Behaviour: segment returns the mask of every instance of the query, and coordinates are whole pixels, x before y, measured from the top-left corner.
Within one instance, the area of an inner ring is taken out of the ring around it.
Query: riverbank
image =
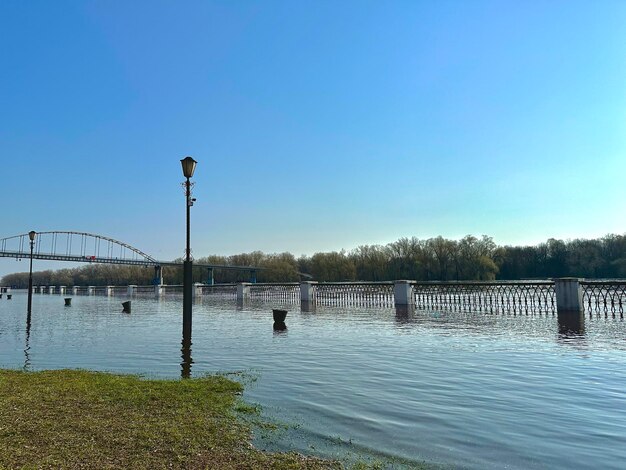
[[[183,380],[148,380],[133,376],[74,370],[31,372],[0,369],[0,468],[114,468],[155,469],[159,468],[282,469],[318,469],[341,468],[339,463],[288,453],[264,453],[250,446],[250,428],[236,416],[236,410],[245,410],[246,406],[237,399],[243,388],[240,384],[220,376]]]

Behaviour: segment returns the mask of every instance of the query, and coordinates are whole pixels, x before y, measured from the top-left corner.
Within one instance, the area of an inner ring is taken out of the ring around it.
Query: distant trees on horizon
[[[429,239],[403,238],[385,245],[362,245],[350,251],[319,252],[309,256],[303,255],[298,258],[289,252],[268,254],[258,251],[228,256],[213,255],[197,259],[197,263],[220,265],[255,266],[264,269],[257,272],[257,282],[293,282],[310,278],[317,281],[380,281],[406,279],[422,281],[520,279],[531,279],[570,276],[589,278],[626,278],[626,235],[610,235],[597,239],[553,240],[533,246],[497,246],[491,237],[468,235],[459,240],[446,239],[441,236]],[[147,285],[152,283],[154,272],[153,267],[126,266],[102,264],[91,264],[75,268],[33,272],[33,285]],[[227,283],[250,280],[250,273],[244,272],[214,269],[215,283]],[[16,273],[3,276],[1,285],[23,288],[28,286],[28,273]],[[175,267],[163,267],[163,273],[165,284],[182,284],[182,269]],[[194,267],[194,282],[206,282],[208,274],[205,268]]]

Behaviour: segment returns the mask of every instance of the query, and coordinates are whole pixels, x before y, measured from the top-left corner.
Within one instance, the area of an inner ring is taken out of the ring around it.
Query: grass
[[[75,370],[28,372],[0,369],[0,468],[79,468],[92,469],[122,468],[145,469],[177,468],[194,469],[317,469],[342,468],[337,462],[307,457],[294,453],[264,453],[250,446],[250,427],[237,417],[237,413],[256,411],[237,397],[243,389],[240,384],[221,376],[184,380],[148,380],[133,376]]]

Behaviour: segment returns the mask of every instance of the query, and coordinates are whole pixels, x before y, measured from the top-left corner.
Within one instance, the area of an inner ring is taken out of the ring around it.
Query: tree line
[[[626,235],[610,235],[597,239],[558,240],[553,238],[534,246],[497,246],[490,236],[477,237],[468,235],[459,240],[450,240],[440,236],[428,239],[402,238],[385,245],[362,245],[350,251],[317,252],[311,256],[303,255],[297,258],[291,253],[266,254],[259,251],[228,256],[214,255],[197,259],[196,263],[219,265],[252,266],[261,268],[256,273],[256,282],[294,282],[305,279],[330,282],[345,281],[381,281],[406,279],[422,281],[520,279],[532,279],[571,276],[590,278],[626,278]],[[33,272],[33,285],[150,285],[153,281],[155,270],[151,267],[91,264],[75,268]],[[215,283],[230,283],[251,280],[251,273],[245,270],[237,271],[216,268],[213,272]],[[28,287],[28,273],[15,273],[2,277],[1,285],[23,288]],[[163,267],[163,276],[165,284],[183,284],[182,267]],[[207,268],[194,267],[194,282],[206,282],[209,277]]]

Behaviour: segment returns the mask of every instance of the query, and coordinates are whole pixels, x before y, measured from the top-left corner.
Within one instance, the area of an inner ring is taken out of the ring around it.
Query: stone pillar
[[[192,289],[193,297],[194,299],[203,297],[202,296],[202,290],[203,284],[201,283],[194,283],[193,290]]]
[[[554,280],[556,302],[557,304],[557,315],[560,335],[580,335],[585,333],[585,320],[583,310],[582,289],[578,278],[559,278]]]
[[[72,289],[72,293],[73,295],[77,295],[78,293],[78,286],[73,286]]]
[[[134,295],[137,285],[128,285],[127,292],[128,297],[132,297]]]
[[[415,299],[413,287],[411,283],[414,281],[404,280],[399,280],[394,282],[394,305],[415,305]]]
[[[108,296],[112,296],[113,290],[113,286],[106,286],[105,289],[105,295]]]
[[[58,292],[60,295],[64,295],[66,292],[66,286],[59,286],[59,292]]]
[[[87,289],[87,294],[90,295],[94,295],[94,286],[88,286]]]
[[[560,278],[554,279],[555,293],[558,313],[565,312],[580,312],[583,310],[582,289],[578,278]]]
[[[237,286],[237,301],[241,300],[242,301],[248,299],[250,294],[250,283],[238,283]]]
[[[315,303],[316,297],[316,289],[317,281],[304,281],[300,283],[300,292],[301,302]]]

